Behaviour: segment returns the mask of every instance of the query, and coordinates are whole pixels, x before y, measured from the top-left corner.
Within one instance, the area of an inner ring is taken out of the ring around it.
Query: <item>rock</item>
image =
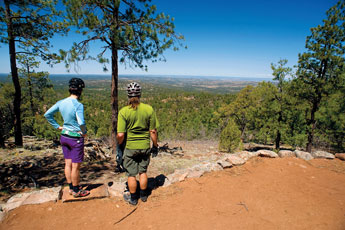
[[[223,169],[219,164],[215,163],[206,162],[202,162],[201,164],[196,165],[189,169],[192,170],[200,170],[205,172],[218,171],[223,170]]]
[[[56,202],[59,198],[61,190],[61,186],[59,187],[49,188],[37,191],[38,192],[33,192],[22,204],[22,205],[29,204],[39,204],[52,201]]]
[[[216,162],[218,163],[216,164],[219,164],[223,169],[232,167],[232,164],[228,161],[224,160],[220,160]]]
[[[179,182],[183,181],[187,178],[188,172],[187,172],[183,173],[183,174],[179,176],[178,180]]]
[[[179,182],[184,180],[187,176],[188,175],[188,171],[183,169],[178,169],[180,170],[175,170],[175,172],[167,176],[168,181],[172,184],[173,183]]]
[[[18,207],[19,207],[30,194],[30,192],[25,192],[27,193],[20,193],[15,195],[11,197],[3,207],[4,211],[9,211]]]
[[[314,151],[316,152],[312,152],[311,155],[315,158],[324,158],[329,159],[333,159],[336,157],[332,154],[324,151]]]
[[[293,152],[295,153],[297,158],[303,159],[305,160],[309,160],[313,159],[313,157],[310,153],[302,151],[296,150]]]
[[[59,198],[61,190],[61,187],[56,187],[54,188],[49,188],[37,191],[23,193],[17,194],[9,199],[5,205],[4,209],[5,211],[9,211],[18,207],[22,205],[31,204],[38,204],[53,201],[57,201]]]
[[[233,165],[235,166],[242,165],[247,161],[235,155],[231,155],[229,156],[228,156],[224,159],[229,162]]]
[[[242,152],[237,152],[234,154],[232,155],[235,155],[241,158],[246,161],[251,158],[254,157],[258,156],[258,153],[257,152],[241,151]]]
[[[345,161],[345,153],[338,153],[334,155],[336,156],[335,157],[341,160]]]
[[[296,157],[296,155],[293,151],[287,150],[281,150],[278,152],[278,156],[282,158],[287,157]]]
[[[112,182],[114,183],[110,186],[108,188],[109,195],[112,197],[122,197],[124,192],[126,188],[126,183],[124,182]]]
[[[259,156],[265,157],[276,158],[278,157],[278,154],[272,151],[268,150],[258,150],[257,152]]]
[[[187,178],[197,178],[201,177],[204,173],[204,171],[200,170],[193,170],[189,172],[187,176]]]
[[[1,211],[0,212],[0,224],[4,218],[5,218],[6,214],[5,212]]]

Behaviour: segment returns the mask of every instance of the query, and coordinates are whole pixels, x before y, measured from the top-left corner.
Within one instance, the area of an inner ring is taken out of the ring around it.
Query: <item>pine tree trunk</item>
[[[113,154],[116,154],[117,141],[116,138],[117,130],[118,110],[118,61],[117,63],[118,58],[117,53],[117,49],[113,46],[112,53],[112,77],[111,96],[112,118],[111,123],[112,121],[112,130],[111,134],[112,140],[112,144]]]
[[[111,79],[112,77],[111,96],[112,118],[112,129],[111,133],[112,145],[112,151],[114,155],[116,155],[117,143],[116,135],[117,133],[118,110],[118,41],[117,28],[116,28],[111,39],[112,42],[111,46],[112,54],[112,74]],[[114,15],[114,19],[117,23],[118,21],[119,15],[119,9],[120,1],[117,0],[114,11],[113,10]]]
[[[28,64],[27,67],[27,79],[29,91],[30,103],[32,116],[35,116],[35,113],[33,100],[32,85],[32,83],[30,73],[30,69]]]
[[[279,151],[280,150],[280,146],[281,134],[279,130],[277,130],[277,132],[275,142],[275,149]]]
[[[14,119],[15,139],[15,143],[18,147],[23,145],[22,131],[21,126],[21,108],[20,110],[21,102],[21,88],[18,75],[18,70],[16,64],[15,38],[13,34],[12,21],[10,9],[8,0],[5,0],[6,12],[7,28],[9,47],[10,60],[11,68],[11,72],[13,84],[14,84],[15,92],[13,104],[14,108]]]
[[[310,115],[310,119],[308,123],[308,127],[307,131],[308,137],[308,142],[306,147],[306,151],[310,153],[312,150],[313,141],[314,133],[316,126],[315,114],[318,109],[318,103],[316,102],[314,102],[313,105]]]
[[[279,129],[281,126],[283,114],[282,116],[282,107],[279,112],[278,123],[278,129],[276,134],[275,143],[275,149],[279,151],[280,149],[281,133]]]

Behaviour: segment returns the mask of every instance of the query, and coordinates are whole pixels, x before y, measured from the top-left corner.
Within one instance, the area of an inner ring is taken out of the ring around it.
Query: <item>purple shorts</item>
[[[77,138],[68,137],[61,135],[60,140],[65,160],[66,159],[72,159],[72,163],[79,163],[83,162],[84,154],[84,139],[83,137]]]

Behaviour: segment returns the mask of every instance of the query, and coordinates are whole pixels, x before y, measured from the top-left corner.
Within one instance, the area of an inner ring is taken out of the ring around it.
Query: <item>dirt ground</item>
[[[154,190],[146,203],[140,202],[137,207],[130,206],[120,199],[113,198],[67,203],[58,202],[22,206],[10,212],[4,221],[0,225],[0,229],[35,229],[100,229],[104,230],[111,229],[266,229],[320,229],[345,230],[345,162],[337,159],[333,160],[327,160],[315,159],[308,162],[297,158],[274,159],[264,158],[253,158],[244,165],[217,172],[208,173],[197,179],[189,179],[171,186]]]

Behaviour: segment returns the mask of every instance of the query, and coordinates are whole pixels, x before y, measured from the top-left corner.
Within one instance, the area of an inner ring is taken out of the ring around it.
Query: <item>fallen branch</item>
[[[121,218],[121,219],[114,223],[114,225],[118,224],[119,223],[125,219],[137,210],[138,207],[135,207],[132,211],[125,216]]]

